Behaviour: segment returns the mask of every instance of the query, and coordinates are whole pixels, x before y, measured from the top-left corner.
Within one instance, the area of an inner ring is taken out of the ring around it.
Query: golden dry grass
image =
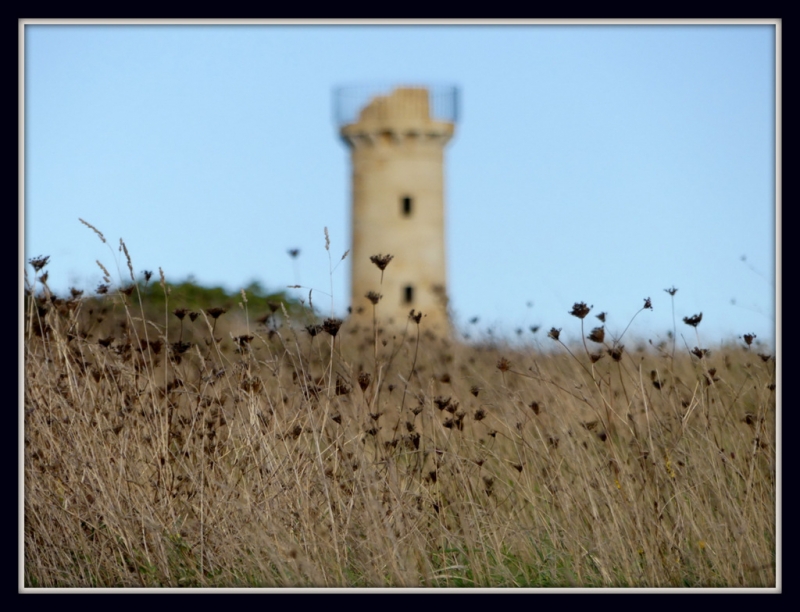
[[[178,317],[179,303],[170,303],[160,317],[142,313],[135,290],[104,295],[105,313],[94,299],[60,300],[29,292],[25,334],[24,447],[24,582],[27,587],[237,587],[256,586],[453,587],[774,587],[776,583],[775,359],[734,343],[699,357],[684,350],[619,351],[612,342],[569,347],[550,337],[538,347],[471,346],[426,334],[424,320],[394,334],[344,325],[331,337],[334,325],[317,320],[292,321],[279,311],[257,324],[245,301],[237,312]]]

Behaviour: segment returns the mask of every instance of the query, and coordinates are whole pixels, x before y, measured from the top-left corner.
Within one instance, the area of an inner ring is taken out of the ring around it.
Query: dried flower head
[[[588,337],[588,339],[594,342],[599,343],[603,343],[605,335],[604,328],[605,327],[601,326],[593,329]]]
[[[218,317],[227,312],[227,309],[219,307],[211,307],[213,308],[206,309],[205,312],[214,319],[216,320]]]
[[[290,249],[287,251],[291,258],[296,258],[298,257],[300,253],[300,249],[294,248],[295,249]]]
[[[534,325],[529,328],[532,333],[537,333],[541,326],[539,325]]]
[[[590,313],[591,307],[587,306],[585,302],[580,302],[574,304],[571,311],[568,313],[578,318],[582,319]]]
[[[752,345],[753,340],[757,337],[756,334],[752,333],[753,334],[744,334],[743,338],[745,342],[748,347]]]
[[[664,289],[664,291],[668,293],[670,296],[674,296],[678,289],[673,286],[674,287],[672,287],[668,289]]]
[[[370,261],[376,265],[383,272],[394,257],[393,255],[386,255],[378,254],[370,257]]]
[[[323,330],[323,326],[321,325],[309,325],[305,327],[306,332],[313,338],[314,337]]]
[[[107,284],[101,283],[101,285],[100,283],[96,289],[97,293],[102,295],[108,293],[109,286]]]
[[[532,401],[529,405],[529,406],[536,415],[540,414],[541,408],[540,404],[536,401]]]
[[[29,259],[29,262],[36,272],[39,272],[48,262],[51,256],[40,256]]]
[[[439,410],[443,410],[450,406],[451,401],[451,397],[436,396],[433,401],[436,406]]]
[[[341,319],[335,318],[328,318],[324,320],[322,327],[324,331],[333,337],[336,336],[343,322]]]
[[[501,357],[497,362],[496,367],[502,372],[508,372],[511,368],[511,362],[507,359],[505,357]]]
[[[598,351],[600,352],[590,354],[589,356],[591,361],[591,363],[595,363],[601,359],[603,356],[604,358],[604,354],[602,351]]]
[[[409,314],[409,318],[414,321],[418,326],[420,322],[422,317],[423,316],[421,312],[417,313],[414,309],[412,309]]]
[[[142,273],[145,279],[145,283],[148,283],[152,277],[153,273],[152,271],[147,270],[143,270]]]
[[[369,291],[365,296],[373,305],[377,305],[377,304],[383,296],[373,291]]]
[[[179,320],[183,320],[183,319],[188,312],[188,310],[184,308],[178,308],[173,311],[173,313]]]
[[[199,315],[199,313],[195,311],[192,311],[188,313],[191,322],[194,322],[197,318]]]
[[[366,391],[371,382],[371,375],[366,372],[361,372],[358,376],[358,383],[362,391]]]
[[[618,362],[621,361],[622,356],[624,349],[624,345],[617,345],[607,350],[608,354],[612,357],[613,360]]]
[[[337,376],[337,380],[335,390],[336,395],[348,395],[351,391],[351,387],[339,378]]]
[[[192,347],[191,343],[179,341],[171,344],[171,348],[174,354],[179,355],[187,351]]]
[[[696,347],[695,346],[691,352],[691,353],[700,359],[711,353],[709,349],[703,349]]]
[[[607,313],[606,312],[602,312],[597,315],[596,316],[597,319],[604,323],[606,320]]]
[[[247,345],[252,341],[254,337],[253,335],[246,334],[234,337],[234,341],[239,347],[243,347]]]
[[[474,385],[470,387],[470,392],[473,396],[477,397],[481,389],[481,388],[475,385]]]
[[[653,310],[653,309],[650,297],[644,299],[644,301],[645,303],[643,308]]]
[[[696,328],[699,323],[701,322],[702,318],[702,311],[701,313],[694,315],[690,317],[684,317],[683,322],[688,325]]]
[[[559,336],[560,334],[561,328],[557,328],[553,327],[548,333],[548,337],[554,340],[559,340]]]
[[[479,421],[483,420],[486,416],[486,411],[482,408],[480,408],[475,411],[474,416],[475,421]]]

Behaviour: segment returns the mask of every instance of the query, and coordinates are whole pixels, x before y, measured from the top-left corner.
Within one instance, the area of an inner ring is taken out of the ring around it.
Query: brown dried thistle
[[[607,313],[606,312],[602,312],[597,315],[596,314],[596,318],[600,320],[601,322],[605,322],[606,320]]]
[[[470,387],[470,392],[473,396],[478,397],[479,391],[480,393],[481,388],[475,385],[474,385]]]
[[[691,353],[700,359],[711,353],[709,349],[703,349],[696,347],[695,346],[691,352]]]
[[[653,310],[651,299],[649,297],[644,299],[645,303],[643,307],[644,309],[648,309]]]
[[[548,333],[548,337],[554,340],[558,341],[559,339],[561,328],[557,328],[553,327]]]
[[[608,354],[612,357],[613,360],[618,362],[621,361],[624,349],[624,345],[617,345],[607,350]]]
[[[475,411],[474,416],[475,421],[479,421],[483,420],[486,416],[486,412],[484,409],[480,408]]]
[[[756,334],[752,333],[750,334],[744,334],[743,338],[745,342],[748,347],[752,345],[753,340],[757,337]]]
[[[422,317],[423,316],[421,312],[417,313],[416,314],[414,309],[412,309],[409,314],[409,318],[414,321],[418,326],[420,322]]]
[[[189,311],[185,308],[178,308],[173,311],[173,313],[179,320],[183,320],[186,315]]]
[[[377,304],[383,296],[373,291],[369,291],[365,296],[373,305],[377,305]]]
[[[668,293],[670,296],[674,296],[678,289],[673,286],[674,287],[672,287],[668,289],[664,289],[664,291]]]

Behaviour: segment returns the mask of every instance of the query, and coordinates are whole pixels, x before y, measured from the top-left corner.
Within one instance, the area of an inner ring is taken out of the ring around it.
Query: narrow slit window
[[[413,304],[413,297],[414,291],[413,286],[409,285],[404,287],[404,304]]]
[[[413,202],[411,196],[404,196],[401,201],[402,207],[402,214],[407,217],[411,216]]]

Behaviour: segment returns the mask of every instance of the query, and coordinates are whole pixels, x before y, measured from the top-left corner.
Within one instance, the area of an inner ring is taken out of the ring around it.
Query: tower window
[[[408,196],[404,196],[401,200],[402,207],[402,211],[403,215],[407,217],[411,215],[412,211],[412,198]]]
[[[413,304],[413,292],[414,294],[413,286],[409,285],[404,287],[404,304]]]

